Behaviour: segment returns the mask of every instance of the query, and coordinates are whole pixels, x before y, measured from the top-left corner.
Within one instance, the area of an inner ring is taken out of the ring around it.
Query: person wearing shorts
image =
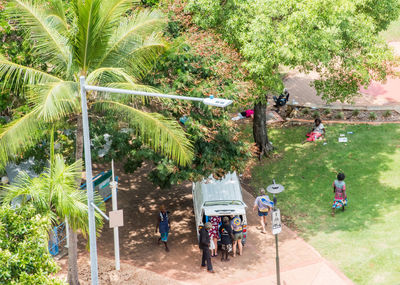
[[[242,246],[243,232],[243,224],[239,216],[235,216],[232,220],[231,222],[231,226],[233,231],[233,256],[234,258],[236,256],[236,252],[238,246],[239,248],[239,255],[242,255],[243,245]]]
[[[168,235],[170,228],[169,212],[167,211],[166,210],[164,205],[160,205],[160,211],[158,215],[157,223],[155,232],[157,233],[157,230],[159,230],[161,236],[158,240],[158,244],[160,244],[160,242],[163,242],[165,246],[165,250],[169,253],[169,249],[167,243],[168,239]]]
[[[228,255],[232,248],[233,237],[232,228],[229,222],[229,218],[225,216],[223,219],[223,222],[219,229],[219,231],[221,238],[221,245],[222,255],[221,260],[222,262],[227,261],[229,261]]]
[[[267,223],[267,219],[266,221],[269,212],[273,206],[273,203],[265,193],[265,189],[261,188],[260,191],[260,196],[258,196],[255,200],[254,204],[253,211],[257,210],[258,211],[258,215],[260,218],[261,229],[261,233],[266,233],[265,226]]]

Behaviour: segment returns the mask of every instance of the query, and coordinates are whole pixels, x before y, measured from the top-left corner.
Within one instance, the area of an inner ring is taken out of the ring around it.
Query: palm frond
[[[28,99],[30,103],[34,105],[37,112],[37,117],[42,120],[48,122],[52,122],[60,119],[72,113],[76,113],[80,109],[79,92],[79,87],[76,82],[68,81],[61,81],[59,82],[51,82],[44,84],[37,84],[29,87]]]
[[[106,47],[107,43],[102,40],[103,34],[103,30],[105,19],[102,18],[101,7],[103,0],[86,0],[84,1],[74,1],[74,7],[77,20],[77,26],[76,43],[74,46],[75,59],[83,70],[83,74],[87,72],[90,66],[95,66],[102,53],[103,53]]]
[[[96,85],[98,84],[103,85],[108,84],[114,82],[124,82],[135,83],[138,81],[137,80],[125,72],[124,69],[120,68],[108,67],[104,67],[106,68],[99,68],[91,72],[88,76],[86,80],[88,84],[92,85]]]
[[[9,61],[0,55],[0,76],[3,86],[8,85],[12,87],[16,87],[20,85],[30,85],[39,84],[47,82],[58,82],[62,80],[55,76],[49,74],[40,70],[25,66],[14,63]]]
[[[147,113],[117,102],[109,101],[99,101],[93,104],[101,110],[113,111],[115,115],[131,124],[140,134],[145,143],[156,151],[168,156],[179,164],[182,165],[187,165],[192,161],[193,155],[193,148],[191,142],[186,136],[184,131],[176,121],[169,120],[157,113]]]
[[[136,61],[136,58],[128,57],[134,50],[138,50],[142,45],[152,39],[153,44],[156,43],[154,35],[160,32],[165,25],[166,22],[164,17],[160,13],[155,10],[151,11],[143,10],[138,12],[131,18],[123,19],[111,38],[107,49],[99,63],[98,67],[104,67],[115,66],[116,62]],[[160,48],[162,52],[166,46],[157,37],[157,43]],[[155,53],[158,56],[160,49],[155,49],[159,52]],[[121,63],[119,66],[124,67]]]
[[[66,69],[70,61],[70,52],[68,39],[60,34],[56,29],[57,25],[53,17],[48,18],[45,12],[46,10],[37,3],[31,0],[12,0],[7,10],[8,15],[13,19],[17,21],[19,25],[28,31],[30,38],[34,43],[33,49],[36,55],[41,58],[42,61],[52,64],[55,73]]]
[[[46,14],[47,19],[51,18],[54,21],[55,27],[60,34],[66,36],[68,31],[68,25],[66,16],[66,12],[62,0],[50,0],[45,14]]]
[[[31,178],[24,170],[18,174],[14,183],[3,187],[1,199],[3,203],[8,204],[12,203],[12,201],[16,199],[20,201],[22,206],[23,205],[28,202],[34,203],[35,208],[38,213],[45,213],[50,211],[51,207],[48,200],[49,185],[45,184],[41,177]]]
[[[123,18],[125,13],[130,9],[131,9],[134,3],[138,3],[141,1],[135,0],[136,1],[130,0],[108,0],[103,2],[100,11],[104,20],[103,34],[107,36],[111,35],[113,31],[110,29],[115,29],[121,18]]]
[[[39,131],[43,125],[42,121],[38,119],[36,111],[31,111],[31,112],[22,117],[18,119],[13,121],[6,126],[0,130],[0,169],[4,169],[7,162],[22,151],[35,144],[41,137],[41,132]]]

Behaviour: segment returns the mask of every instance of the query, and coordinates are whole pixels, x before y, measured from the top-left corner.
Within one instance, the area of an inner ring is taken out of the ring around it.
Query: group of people
[[[234,258],[239,248],[239,255],[242,255],[243,251],[243,246],[242,242],[243,238],[243,220],[238,216],[230,216],[232,217],[225,216],[221,218],[220,216],[211,216],[209,222],[205,223],[203,228],[200,229],[199,236],[199,247],[202,251],[202,257],[201,268],[207,268],[207,272],[214,273],[212,265],[211,258],[218,256],[218,242],[220,239],[221,249],[221,261],[224,262],[229,261],[229,255],[232,251]]]

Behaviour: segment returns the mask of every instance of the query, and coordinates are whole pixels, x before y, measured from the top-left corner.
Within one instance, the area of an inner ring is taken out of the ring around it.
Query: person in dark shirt
[[[279,111],[279,108],[285,106],[288,101],[290,96],[288,90],[285,88],[284,87],[283,93],[278,96],[280,97],[273,96],[273,99],[275,103],[274,107],[276,107]]]
[[[167,244],[168,238],[168,236],[170,229],[169,211],[166,211],[165,205],[161,205],[160,207],[160,211],[158,215],[156,228],[155,230],[156,234],[158,230],[159,230],[161,237],[157,240],[159,244],[161,240],[164,243],[166,252],[170,252]]]
[[[232,228],[230,224],[229,217],[224,217],[223,219],[223,223],[220,227],[219,231],[221,236],[222,252],[221,262],[222,261],[229,261],[228,255],[230,250],[231,250],[232,246],[233,237]]]
[[[200,231],[199,243],[199,247],[202,251],[202,257],[201,268],[205,268],[206,266],[206,261],[207,263],[207,271],[210,273],[215,273],[212,266],[209,245],[210,247],[210,237],[208,231],[212,228],[212,224],[208,221]]]

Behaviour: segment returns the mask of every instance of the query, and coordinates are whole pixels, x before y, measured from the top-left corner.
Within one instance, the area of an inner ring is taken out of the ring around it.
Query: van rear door
[[[240,215],[244,215],[246,214],[244,206],[232,205],[228,205],[220,206],[222,205],[218,206],[212,206],[204,207],[206,217],[207,216],[221,216]]]

